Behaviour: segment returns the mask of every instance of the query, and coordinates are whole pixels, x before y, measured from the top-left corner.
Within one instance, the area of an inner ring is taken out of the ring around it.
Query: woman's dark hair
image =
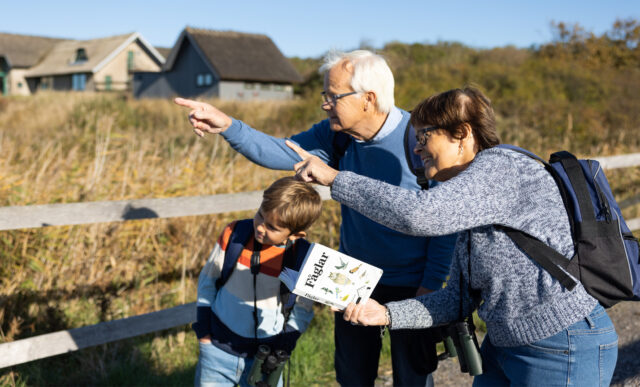
[[[467,123],[471,126],[479,151],[498,145],[500,140],[496,132],[494,112],[489,99],[480,91],[473,87],[468,86],[462,89],[454,89],[428,97],[414,108],[411,114],[411,122],[414,127],[434,126],[446,130],[453,138],[460,139],[464,136],[462,124]]]

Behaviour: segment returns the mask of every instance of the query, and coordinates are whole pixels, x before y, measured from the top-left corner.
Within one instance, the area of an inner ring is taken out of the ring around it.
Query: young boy
[[[297,299],[280,282],[278,278],[283,266],[298,268],[310,244],[304,240],[307,228],[320,216],[322,201],[320,196],[312,187],[291,177],[276,180],[264,193],[262,203],[254,218],[232,222],[225,228],[199,276],[197,306],[197,322],[192,325],[199,340],[200,353],[196,373],[195,385],[236,385],[245,386],[259,344],[268,345],[272,351],[283,350],[290,355],[299,336],[307,327],[313,316],[312,302],[301,297]],[[291,309],[292,300],[296,302]]]

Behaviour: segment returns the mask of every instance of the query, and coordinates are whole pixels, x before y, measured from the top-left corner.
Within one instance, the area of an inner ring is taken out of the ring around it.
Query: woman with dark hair
[[[524,155],[496,146],[499,142],[495,129],[495,120],[490,101],[477,89],[468,87],[449,91],[427,98],[414,109],[410,120],[416,129],[418,143],[415,152],[421,156],[425,166],[425,177],[443,182],[435,188],[420,192],[410,191],[349,172],[338,172],[291,144],[303,159],[295,168],[298,178],[331,186],[332,198],[393,229],[412,235],[430,236],[459,233],[448,283],[445,288],[424,296],[381,305],[373,300],[358,305],[352,304],[345,310],[344,319],[358,324],[387,326],[391,329],[411,329],[442,325],[468,315],[475,309],[487,325],[487,336],[482,344],[483,374],[475,378],[474,385],[609,385],[617,358],[617,334],[605,310],[579,283],[571,292],[519,249],[500,226],[504,226],[522,231],[539,239],[569,259],[574,252],[569,220],[556,183],[542,165]]]

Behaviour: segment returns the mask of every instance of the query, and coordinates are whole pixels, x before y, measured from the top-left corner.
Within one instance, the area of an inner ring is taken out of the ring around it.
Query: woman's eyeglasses
[[[426,146],[428,139],[430,135],[427,133],[429,133],[438,129],[440,129],[438,127],[434,126],[429,126],[431,127],[427,127],[420,129],[419,128],[416,132],[416,139],[418,143],[423,146]]]

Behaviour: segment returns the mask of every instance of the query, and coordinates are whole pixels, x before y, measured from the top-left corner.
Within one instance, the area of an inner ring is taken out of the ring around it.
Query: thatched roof
[[[0,33],[0,56],[4,56],[10,67],[20,67],[27,68],[34,65],[55,45],[60,42],[64,41],[64,39],[51,38],[35,36],[4,33]]]
[[[204,57],[204,59],[223,80],[235,80],[282,83],[302,82],[302,78],[288,60],[280,51],[269,37],[261,34],[252,34],[229,31],[216,31],[187,27],[181,35],[166,62],[165,69],[171,69],[185,38],[189,40]]]
[[[154,47],[158,52],[161,55],[165,58],[167,58],[169,55],[171,51],[171,48],[163,47],[156,47],[158,46]]]
[[[84,41],[64,41],[55,45],[44,59],[26,73],[26,77],[32,77],[67,74],[78,73],[94,73],[98,71],[112,59],[116,55],[137,39],[143,43],[156,58],[159,64],[163,64],[164,58],[137,33],[121,35]],[[77,62],[76,60],[79,49],[83,49],[86,55],[86,60]]]

